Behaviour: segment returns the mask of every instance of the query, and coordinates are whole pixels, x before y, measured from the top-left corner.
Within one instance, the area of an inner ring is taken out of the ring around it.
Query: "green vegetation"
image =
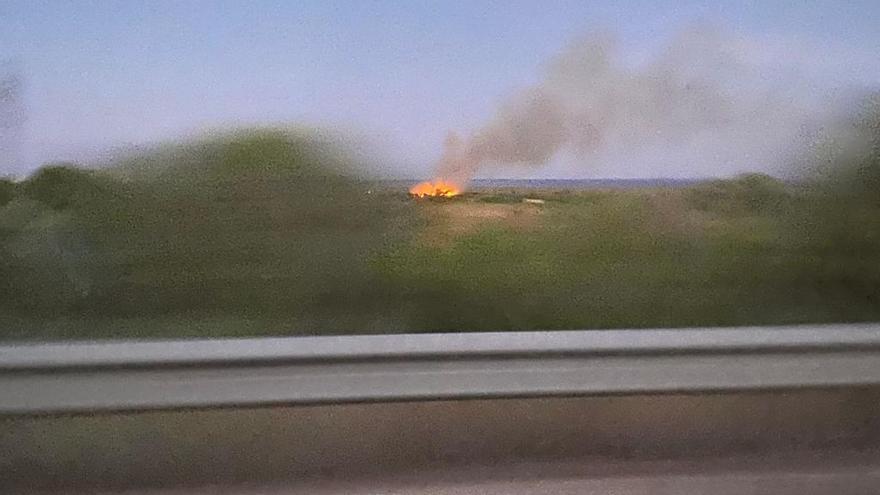
[[[422,331],[460,331],[773,324],[880,320],[880,173],[876,129],[869,118],[856,123],[856,129],[876,141],[867,153],[831,156],[833,167],[820,179],[793,184],[756,174],[679,189],[475,192],[447,200],[413,200],[403,193],[357,177],[350,163],[324,139],[279,131],[250,131],[153,150],[100,171],[86,171],[66,163],[47,166],[20,183],[0,182],[0,337],[14,339],[175,336],[274,335]],[[544,199],[543,204],[523,203],[526,197]]]
[[[812,194],[777,182],[768,189],[769,178],[748,177],[681,190],[649,190],[570,193],[557,202],[552,194],[542,195],[548,201],[535,212],[522,207],[487,216],[484,226],[446,242],[448,221],[437,223],[431,240],[406,246],[382,259],[381,267],[404,292],[421,329],[437,330],[547,329],[768,324],[880,320],[880,279],[876,275],[880,260],[880,237],[865,243],[858,252],[838,253],[866,231],[853,224],[848,238],[816,238],[825,219],[804,217],[798,210],[811,207]],[[706,210],[705,192],[729,191]]]
[[[172,147],[126,161],[111,170],[97,173],[66,166],[46,167],[21,184],[20,193],[0,211],[0,303],[4,333],[11,338],[47,337],[247,334],[252,333],[322,332],[334,326],[359,329],[382,324],[368,320],[384,313],[387,300],[376,301],[376,278],[368,259],[412,231],[413,211],[404,198],[389,202],[369,193],[369,188],[346,172],[332,149],[316,140],[279,131],[253,131]]]
[[[10,179],[0,178],[0,207],[4,206],[12,200],[15,194],[16,184]]]

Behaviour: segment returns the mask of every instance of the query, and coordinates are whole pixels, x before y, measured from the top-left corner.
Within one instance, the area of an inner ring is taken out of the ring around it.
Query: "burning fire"
[[[409,190],[410,194],[419,198],[431,196],[432,197],[450,197],[455,196],[461,193],[460,188],[453,183],[437,179],[439,180],[432,182],[428,181],[419,183],[413,186]]]

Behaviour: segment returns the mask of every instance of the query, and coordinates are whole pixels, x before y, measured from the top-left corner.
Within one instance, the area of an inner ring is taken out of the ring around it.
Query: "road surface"
[[[317,480],[264,485],[252,484],[227,487],[215,486],[158,490],[141,490],[106,493],[133,495],[267,495],[308,494],[469,495],[547,494],[562,495],[703,495],[805,495],[820,494],[851,495],[880,493],[880,458],[875,455],[829,455],[829,459],[819,455],[795,459],[744,458],[706,461],[664,461],[629,463],[611,463],[587,460],[550,463],[515,464],[503,466],[437,470],[383,477],[342,480]]]

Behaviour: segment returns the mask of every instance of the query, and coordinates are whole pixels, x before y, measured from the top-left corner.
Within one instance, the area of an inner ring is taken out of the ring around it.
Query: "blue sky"
[[[107,148],[153,142],[223,126],[292,122],[338,127],[365,137],[379,149],[399,175],[427,176],[448,129],[471,130],[481,125],[504,97],[539,80],[544,63],[574,39],[598,28],[616,33],[628,59],[636,63],[658,49],[686,24],[707,21],[748,37],[764,40],[795,39],[811,59],[811,74],[832,84],[880,85],[880,3],[876,1],[643,1],[286,1],[76,1],[0,0],[0,59],[13,59],[25,77],[28,120],[16,165],[7,162],[1,173],[23,174],[46,160],[95,156]],[[552,177],[553,168],[529,173]],[[713,175],[708,169],[693,175]],[[646,169],[632,174],[650,175]]]

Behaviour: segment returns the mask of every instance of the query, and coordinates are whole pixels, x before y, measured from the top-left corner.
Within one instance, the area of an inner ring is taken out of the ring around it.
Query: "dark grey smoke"
[[[828,88],[807,79],[797,66],[792,66],[778,46],[762,46],[760,42],[730,36],[719,30],[701,27],[680,32],[655,59],[636,67],[623,63],[613,38],[600,33],[574,43],[549,63],[541,82],[506,101],[487,124],[465,140],[451,134],[437,168],[437,176],[465,186],[481,167],[499,165],[542,166],[564,152],[577,167],[592,167],[602,164],[605,170],[637,160],[643,166],[662,168],[672,163],[686,167],[692,176],[716,175],[719,171],[778,168],[804,146],[804,137],[812,129],[822,128],[838,110]]]
[[[15,168],[19,159],[19,155],[25,120],[25,109],[23,101],[23,82],[22,77],[11,62],[0,62],[0,175]]]

